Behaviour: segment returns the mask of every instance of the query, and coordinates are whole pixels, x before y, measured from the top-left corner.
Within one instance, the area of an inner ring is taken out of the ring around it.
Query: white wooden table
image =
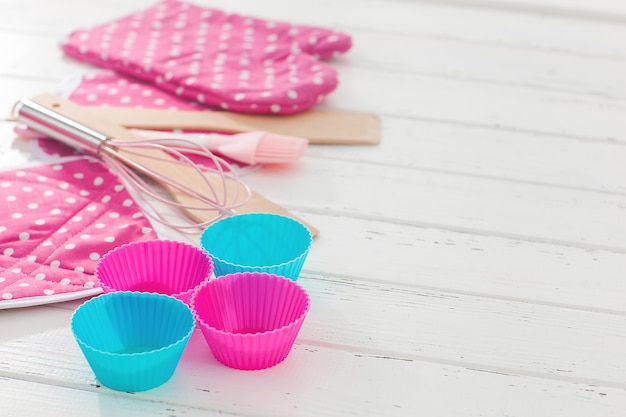
[[[69,332],[69,317],[81,301],[0,311],[0,416],[269,416],[626,416],[626,3],[621,0],[471,0],[443,1],[359,0],[309,1],[197,0],[201,4],[256,16],[334,27],[352,34],[355,48],[333,62],[341,77],[339,88],[323,103],[327,108],[372,112],[382,116],[382,143],[375,147],[313,146],[298,166],[261,170],[246,177],[248,185],[320,228],[299,281],[312,295],[312,309],[288,359],[277,367],[257,372],[234,371],[215,362],[199,331],[194,334],[173,378],[163,386],[143,393],[119,393],[99,386]],[[152,0],[0,0],[0,105],[7,113],[16,100],[54,89],[67,75],[86,69],[63,56],[57,44],[72,29],[102,22],[148,6]],[[1,122],[0,160],[3,168],[24,163],[31,157],[12,133],[13,123]]]

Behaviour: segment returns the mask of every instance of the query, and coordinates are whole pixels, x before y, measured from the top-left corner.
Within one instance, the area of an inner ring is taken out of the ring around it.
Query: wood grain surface
[[[310,292],[313,305],[289,358],[277,367],[257,372],[235,371],[216,362],[199,332],[195,332],[174,377],[161,387],[141,393],[121,393],[100,387],[73,339],[68,320],[80,301],[0,311],[0,398],[4,414],[18,416],[363,416],[616,416],[626,416],[626,101],[626,3],[617,0],[579,1],[452,0],[440,1],[365,0],[231,0],[195,0],[200,4],[259,17],[333,27],[353,35],[354,49],[331,61],[340,76],[339,86],[319,108],[374,113],[381,119],[381,143],[376,146],[311,145],[299,165],[262,168],[244,176],[248,186],[320,229],[298,282]],[[74,1],[0,0],[0,105],[7,116],[18,99],[57,90],[69,76],[93,69],[63,56],[57,44],[72,30],[109,20],[154,4],[148,0]],[[32,162],[28,144],[14,136],[12,121],[1,121],[0,167],[6,169]]]

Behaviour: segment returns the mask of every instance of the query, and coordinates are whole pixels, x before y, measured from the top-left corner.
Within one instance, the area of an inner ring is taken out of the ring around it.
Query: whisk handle
[[[109,138],[124,139],[129,139],[132,133],[120,126],[102,119],[68,100],[49,94],[43,94],[31,99],[22,98],[16,105],[14,109],[14,114],[18,121],[39,132],[56,139],[80,151],[88,154],[97,155],[103,143]]]

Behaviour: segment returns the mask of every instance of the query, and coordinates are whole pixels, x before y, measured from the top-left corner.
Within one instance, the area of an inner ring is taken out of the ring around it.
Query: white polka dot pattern
[[[0,199],[3,203],[3,215],[0,219],[0,302],[31,297],[59,295],[98,287],[93,274],[97,260],[108,251],[121,244],[138,240],[155,239],[156,235],[147,220],[116,177],[100,162],[88,157],[53,165],[43,165],[17,171],[0,171]],[[106,203],[101,202],[103,195],[110,196]]]
[[[202,7],[177,0],[165,0],[150,8],[99,26],[75,31],[65,41],[62,48],[69,56],[149,82],[176,96],[211,106],[241,112],[290,114],[310,108],[335,89],[338,81],[336,71],[329,65],[319,61],[347,51],[351,46],[351,39],[348,35],[325,28],[269,21]],[[120,86],[102,84],[84,93],[84,101],[100,104],[103,96],[114,97],[117,105],[127,106],[163,107],[167,103],[149,90],[138,89],[131,94]]]

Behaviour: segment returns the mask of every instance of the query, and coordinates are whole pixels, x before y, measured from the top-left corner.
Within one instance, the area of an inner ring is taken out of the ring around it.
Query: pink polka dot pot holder
[[[7,171],[0,171],[0,199],[3,209],[3,215],[0,219],[0,309],[58,302],[90,296],[101,292],[94,275],[95,266],[100,257],[115,247],[128,242],[153,239],[157,236],[149,222],[121,183],[103,164],[92,158],[81,157],[61,160],[52,164],[45,164]]]
[[[227,13],[177,0],[164,0],[156,5],[128,16],[91,28],[76,30],[63,42],[63,51],[73,58],[149,82],[183,99],[195,101],[204,105],[238,112],[290,114],[312,107],[337,87],[338,77],[333,67],[321,61],[351,49],[351,39],[347,34],[324,28],[273,21]]]

